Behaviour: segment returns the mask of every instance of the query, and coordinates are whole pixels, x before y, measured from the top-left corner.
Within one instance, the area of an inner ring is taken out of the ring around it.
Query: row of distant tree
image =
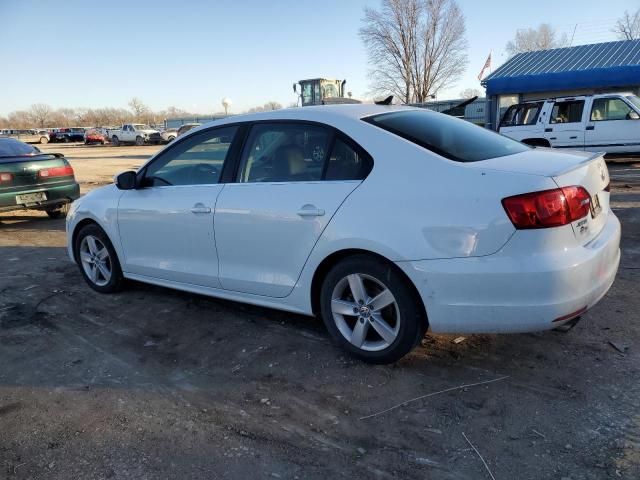
[[[9,128],[18,129],[79,126],[103,126],[120,125],[130,122],[137,122],[151,124],[161,123],[166,119],[178,118],[201,117],[208,116],[201,114],[195,114],[179,108],[172,106],[160,111],[154,111],[145,104],[139,98],[135,97],[128,102],[128,109],[107,107],[103,108],[62,108],[54,109],[50,106],[42,103],[34,104],[26,110],[13,111],[5,117],[0,116],[0,128]],[[280,109],[282,105],[274,101],[270,101],[261,106],[251,108],[248,112],[255,112]],[[210,115],[224,115],[224,112],[215,112]]]
[[[362,26],[359,33],[368,53],[370,67],[370,93],[374,98],[392,94],[403,102],[424,102],[437,96],[438,92],[455,84],[466,69],[468,64],[465,16],[455,0],[381,0],[380,8],[365,7]],[[513,40],[506,45],[507,53],[511,56],[519,53],[568,46],[572,41],[565,35],[559,35],[550,24],[543,24],[536,28],[518,30]],[[612,28],[612,32],[620,39],[631,40],[640,38],[640,8],[634,12],[625,11]],[[466,91],[463,97],[471,96]]]

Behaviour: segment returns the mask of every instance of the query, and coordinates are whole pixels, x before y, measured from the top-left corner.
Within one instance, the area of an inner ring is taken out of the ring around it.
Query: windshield
[[[0,157],[10,157],[39,154],[39,151],[32,146],[11,138],[0,138]]]
[[[640,99],[638,96],[634,95],[630,95],[626,97],[640,112]]]
[[[134,124],[133,127],[137,130],[151,130],[151,127],[145,124]]]
[[[442,114],[426,110],[404,110],[391,113],[385,113],[366,118],[364,120],[451,160],[462,162],[473,162],[520,153],[529,149],[526,145],[466,121]]]

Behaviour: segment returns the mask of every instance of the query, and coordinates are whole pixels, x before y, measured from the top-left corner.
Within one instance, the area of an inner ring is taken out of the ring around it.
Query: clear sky
[[[126,107],[129,99],[136,96],[157,111],[171,105],[199,113],[222,111],[221,100],[225,96],[232,100],[231,112],[239,112],[273,99],[286,106],[296,100],[291,88],[294,81],[316,77],[347,79],[347,88],[357,98],[363,98],[368,90],[366,52],[358,35],[364,5],[379,6],[380,0],[141,0],[92,2],[71,0],[0,0],[0,115],[41,102],[55,107]],[[439,93],[438,98],[455,98],[464,88],[480,88],[476,77],[491,50],[494,68],[505,61],[504,46],[517,30],[548,22],[571,37],[575,27],[574,44],[614,40],[610,28],[625,9],[634,10],[640,6],[639,0],[545,0],[527,1],[501,0],[457,0],[466,17],[469,63],[467,71],[455,86]]]

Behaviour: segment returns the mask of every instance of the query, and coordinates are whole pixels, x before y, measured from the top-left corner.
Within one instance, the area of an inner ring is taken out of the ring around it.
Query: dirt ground
[[[134,283],[117,295],[100,295],[89,289],[65,252],[64,222],[34,211],[0,214],[0,479],[184,479],[188,478],[379,479],[490,479],[489,468],[495,479],[640,479],[640,163],[611,164],[613,209],[623,223],[622,260],[617,280],[608,295],[569,333],[551,332],[516,335],[473,335],[456,344],[456,336],[428,335],[414,353],[394,366],[370,366],[351,359],[331,343],[320,320]],[[158,147],[96,147],[47,145],[44,149],[64,152],[72,162],[84,192],[110,180],[114,173],[139,165]],[[362,419],[418,397],[423,397],[383,413]]]

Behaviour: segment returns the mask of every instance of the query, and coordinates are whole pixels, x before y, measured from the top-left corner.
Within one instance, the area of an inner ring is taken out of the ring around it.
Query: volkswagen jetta
[[[377,364],[395,361],[413,349],[429,327],[433,332],[504,333],[550,329],[573,322],[605,294],[613,282],[619,263],[620,224],[609,208],[609,176],[601,154],[535,149],[458,119],[422,109],[372,105],[341,105],[301,108],[226,118],[200,127],[176,139],[137,171],[118,174],[114,184],[95,190],[73,204],[67,219],[68,251],[91,288],[106,293],[118,290],[126,278],[182,290],[311,315],[319,314],[336,341],[358,357]]]

